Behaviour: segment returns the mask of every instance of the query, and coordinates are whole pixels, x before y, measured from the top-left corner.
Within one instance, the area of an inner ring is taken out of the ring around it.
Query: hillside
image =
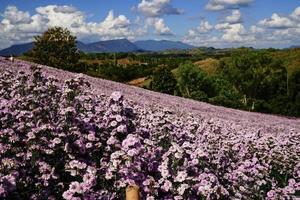
[[[210,58],[206,58],[208,59],[201,60],[194,63],[194,64],[198,66],[203,70],[207,72],[209,74],[215,74],[217,71],[219,64],[219,60]]]
[[[34,46],[33,42],[28,43],[15,45],[12,45],[11,47],[0,50],[0,55],[3,56],[8,56],[13,55],[17,56],[21,55],[26,52],[30,51],[33,47]]]
[[[87,50],[84,51],[86,52],[135,52],[143,50],[141,49],[133,43],[126,39],[120,39],[118,40],[100,41],[98,42],[87,44]]]
[[[181,50],[185,50],[195,48],[194,46],[186,44],[182,42],[177,41],[159,40],[145,40],[141,41],[137,41],[133,43],[139,47],[140,48],[149,51],[157,51],[174,50],[172,49]]]
[[[190,114],[207,118],[217,119],[225,123],[229,123],[235,126],[243,126],[243,128],[251,130],[257,128],[268,131],[273,131],[293,129],[293,128],[300,131],[300,119],[296,119],[278,116],[250,112],[238,110],[216,106],[201,102],[160,93],[155,92],[136,87],[115,82],[91,77],[84,75],[82,76],[91,83],[92,88],[96,93],[109,95],[114,91],[121,91],[127,99],[129,99],[142,107],[146,106],[149,107],[156,106],[170,109],[171,110],[179,115],[186,114]],[[65,80],[75,76],[76,74],[53,68],[47,66],[43,66],[43,72],[44,72],[57,78],[62,82]],[[22,61],[16,61],[12,63],[0,57],[0,70],[5,68],[6,63],[10,65],[12,69],[17,71],[22,70],[29,70],[31,63]]]
[[[300,168],[300,143],[299,139],[300,119],[290,119],[283,117],[238,111],[153,92],[126,85],[94,78],[21,61],[11,62],[0,57],[0,140],[1,154],[0,199],[29,199],[33,196],[42,199],[124,199],[126,187],[139,186],[140,200],[146,200],[150,196],[154,199],[171,199],[179,195],[184,199],[210,199],[235,199],[238,192],[240,199],[266,199],[272,195],[277,198],[295,199],[299,193],[299,185],[298,176]]]

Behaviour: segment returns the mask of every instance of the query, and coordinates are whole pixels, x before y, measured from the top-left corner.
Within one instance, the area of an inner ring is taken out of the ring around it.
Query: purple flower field
[[[153,92],[134,87],[42,66],[38,66],[22,61],[10,62],[0,57],[0,199],[60,199],[75,200],[84,199],[88,200],[99,199],[124,199],[125,189],[130,183],[140,186],[142,199],[296,199],[300,197],[300,120],[235,110]]]

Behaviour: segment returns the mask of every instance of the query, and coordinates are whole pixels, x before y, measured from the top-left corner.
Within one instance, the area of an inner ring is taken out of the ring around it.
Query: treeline
[[[259,112],[285,115],[292,116],[300,116],[300,70],[288,71],[283,60],[279,57],[274,57],[273,51],[263,50],[257,50],[241,49],[233,51],[231,57],[221,58],[217,73],[210,75],[190,61],[180,65],[178,69],[174,72],[165,68],[159,68],[153,75],[153,80],[150,88],[157,91],[211,103],[217,105]]]

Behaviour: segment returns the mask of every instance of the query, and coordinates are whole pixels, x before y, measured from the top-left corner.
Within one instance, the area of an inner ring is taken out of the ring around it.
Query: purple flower
[[[72,193],[77,193],[78,192],[79,194],[80,188],[81,190],[80,183],[76,181],[73,182],[71,182],[69,186],[69,191]]]
[[[110,124],[111,127],[113,127],[117,126],[118,123],[116,121],[112,121]]]
[[[164,190],[167,192],[172,188],[172,184],[169,180],[165,180],[163,185],[162,188]]]
[[[114,92],[111,94],[111,98],[116,102],[118,101],[122,98],[122,94],[119,92]]]
[[[187,172],[185,171],[179,171],[177,174],[176,178],[175,179],[176,182],[182,182],[186,180],[187,176]]]
[[[62,195],[63,198],[67,200],[72,200],[74,193],[69,190],[65,191]]]

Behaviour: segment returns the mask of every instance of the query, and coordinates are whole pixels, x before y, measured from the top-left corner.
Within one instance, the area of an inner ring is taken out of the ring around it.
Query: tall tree
[[[154,72],[152,77],[151,88],[156,91],[168,94],[174,95],[174,90],[175,92],[177,82],[175,78],[170,70],[164,67],[160,67]]]
[[[207,91],[210,89],[209,84],[208,84],[205,72],[191,62],[187,62],[185,63],[180,65],[177,72],[179,89],[183,97],[191,98],[197,100],[203,101],[207,101],[208,99]]]
[[[79,54],[78,50],[76,46],[76,37],[70,34],[70,30],[59,27],[50,28],[40,36],[35,36],[34,46],[33,50],[32,55],[36,62],[47,65],[68,70],[73,70],[79,60]]]

